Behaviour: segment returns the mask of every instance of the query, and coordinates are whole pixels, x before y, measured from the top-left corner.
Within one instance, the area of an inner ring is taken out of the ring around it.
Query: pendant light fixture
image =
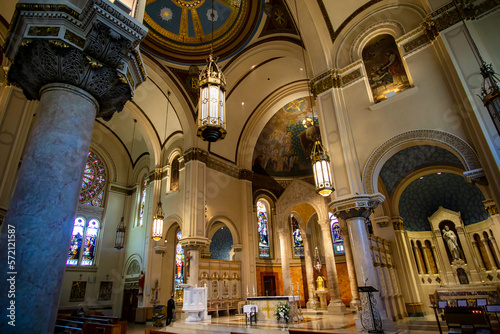
[[[314,141],[315,141],[310,157],[312,164],[315,183],[316,192],[322,196],[327,197],[334,191],[330,167],[330,159],[327,152],[322,144],[319,132],[314,131],[315,135]],[[304,51],[305,45],[302,39],[302,34],[301,34],[299,17],[297,7],[297,1],[295,0],[295,10],[297,17],[297,28],[302,44],[302,55],[304,64],[304,68],[307,80],[309,82],[308,70]],[[311,112],[311,117],[312,125],[314,128],[314,112],[313,101],[311,96],[310,87],[308,89]]]
[[[212,0],[211,21],[211,27],[212,31],[211,36],[211,49],[207,65],[199,74],[199,88],[198,123],[198,127],[197,136],[201,137],[204,141],[215,142],[223,139],[226,135],[225,99],[226,83],[224,75],[218,66],[213,55],[213,46],[214,2]]]
[[[468,43],[479,66],[481,74],[483,78],[481,89],[480,97],[490,116],[499,136],[500,134],[500,80],[493,68],[492,64],[487,64],[484,60],[468,28],[463,14],[465,10],[474,11],[474,5],[470,3],[466,5],[462,2],[460,8],[455,0],[454,0],[454,4],[460,16],[463,25],[466,38]],[[465,6],[471,6],[469,8]]]
[[[164,214],[162,210],[162,204],[161,200],[162,190],[163,168],[160,168],[159,176],[160,180],[160,188],[159,201],[157,205],[157,210],[153,217],[153,227],[152,236],[153,240],[158,241],[162,238],[163,230],[164,218]],[[167,107],[165,121],[164,136],[165,140],[164,145],[166,145],[167,124],[169,107],[170,102],[169,98],[171,93],[168,90],[167,95]],[[163,164],[162,154],[160,154],[160,164]],[[165,147],[161,147],[162,150]]]
[[[125,205],[124,203],[121,220],[118,226],[117,226],[115,238],[115,248],[119,250],[123,248],[124,246],[125,235],[126,229],[124,219],[125,209]],[[135,132],[137,120],[133,118],[134,124],[133,129],[133,133],[131,147],[131,166],[133,162],[133,151],[135,135]],[[126,182],[128,182],[131,167],[129,165],[127,173],[127,178]]]

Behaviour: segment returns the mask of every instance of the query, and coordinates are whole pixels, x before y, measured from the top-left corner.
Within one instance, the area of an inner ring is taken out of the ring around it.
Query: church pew
[[[119,324],[121,327],[121,334],[126,334],[127,330],[127,321],[123,320],[123,321],[118,318],[120,317],[113,316],[95,315],[94,314],[93,318],[109,320],[113,321],[112,322],[112,324]]]
[[[87,329],[87,334],[121,334],[121,326],[117,324],[107,324],[91,322],[88,322]]]
[[[175,332],[171,332],[159,331],[155,329],[146,329],[145,332],[145,334],[166,334],[164,333],[172,334],[176,334]]]
[[[56,323],[54,330],[54,334],[83,334],[82,329],[77,327],[73,327],[61,325],[57,325]]]

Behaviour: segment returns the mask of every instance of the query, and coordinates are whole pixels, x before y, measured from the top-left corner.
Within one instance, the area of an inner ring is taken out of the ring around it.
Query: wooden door
[[[264,296],[276,296],[276,281],[275,276],[269,276],[265,275],[267,276],[263,276],[263,284],[262,291]]]
[[[137,295],[138,293],[138,289],[131,289],[129,290],[124,290],[123,302],[122,309],[122,320],[125,320],[130,322],[134,322],[135,320],[137,307],[138,305],[138,299]]]

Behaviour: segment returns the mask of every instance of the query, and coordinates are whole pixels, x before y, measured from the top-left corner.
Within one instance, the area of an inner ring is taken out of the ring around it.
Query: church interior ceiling
[[[204,63],[213,45],[213,49],[219,58],[223,59],[234,54],[248,43],[260,21],[262,14],[262,8],[264,1],[214,0],[212,9],[212,1],[206,0],[189,1],[185,0],[148,0],[145,11],[144,24],[150,29],[147,37],[142,46],[157,56],[172,62],[183,64],[199,64]],[[212,23],[213,25],[213,39],[212,36]]]

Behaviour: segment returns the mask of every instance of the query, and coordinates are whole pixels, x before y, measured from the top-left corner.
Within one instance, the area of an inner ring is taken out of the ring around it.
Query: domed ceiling
[[[463,176],[445,172],[438,174],[435,173],[426,175],[419,179],[414,180],[402,193],[399,204],[399,212],[404,221],[405,230],[412,231],[428,231],[432,228],[427,218],[436,212],[440,206],[453,211],[460,212],[465,225],[473,224],[487,219],[489,215],[482,202],[485,199],[478,187],[466,181]]]
[[[223,59],[234,54],[250,40],[261,18],[264,0],[247,1],[237,0],[213,0],[213,11],[212,7],[212,0],[148,0],[145,8],[144,23],[149,29],[147,37],[142,44],[145,49],[168,61],[183,64],[196,64],[205,63],[212,46],[212,22],[213,24],[213,47],[215,56]]]
[[[268,122],[262,131],[257,141],[253,155],[253,166],[252,170],[258,174],[279,177],[286,177],[305,176],[312,175],[312,169],[310,157],[315,138],[320,135],[319,130],[317,117],[315,115],[313,123],[309,97],[303,97],[290,102],[280,109],[276,113]]]

